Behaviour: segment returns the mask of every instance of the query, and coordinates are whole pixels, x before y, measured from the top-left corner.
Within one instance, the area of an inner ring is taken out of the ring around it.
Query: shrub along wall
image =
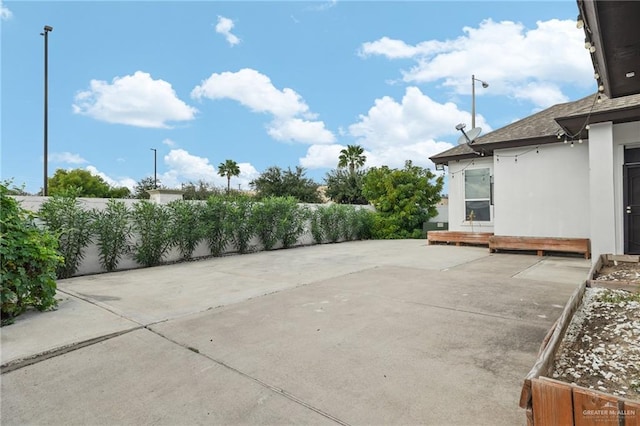
[[[35,212],[42,225],[59,236],[59,251],[65,258],[65,263],[57,268],[58,278],[156,265],[163,263],[234,253],[244,253],[304,245],[370,238],[374,212],[370,206],[299,204],[292,197],[272,197],[258,202],[246,197],[228,198],[215,196],[206,201],[177,200],[165,204],[141,200],[115,200],[88,198],[76,198],[70,193],[67,197],[15,197],[25,209]]]

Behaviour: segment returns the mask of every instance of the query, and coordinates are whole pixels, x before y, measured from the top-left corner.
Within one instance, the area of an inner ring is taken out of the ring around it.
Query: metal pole
[[[44,25],[44,32],[40,34],[44,36],[44,110],[44,160],[43,195],[48,197],[48,33],[53,30],[53,27]]]
[[[472,126],[471,126],[473,130],[475,127],[475,114],[476,116],[475,107],[475,77],[476,76],[472,75]]]
[[[152,151],[154,151],[154,189],[157,189],[157,149],[151,148]]]

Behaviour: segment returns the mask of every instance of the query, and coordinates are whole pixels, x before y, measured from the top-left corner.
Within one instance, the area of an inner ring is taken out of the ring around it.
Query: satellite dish
[[[463,128],[459,129],[463,134],[458,140],[458,144],[471,144],[480,134],[482,130],[480,127],[476,127],[465,133]]]

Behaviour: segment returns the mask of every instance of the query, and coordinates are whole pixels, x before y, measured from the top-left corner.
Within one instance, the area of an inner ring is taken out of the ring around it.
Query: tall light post
[[[153,148],[149,148],[153,151],[154,151],[154,189],[157,189],[157,149]]]
[[[41,35],[44,36],[44,172],[43,193],[44,197],[48,195],[48,33],[54,30],[52,26],[45,25]]]
[[[475,82],[477,81],[481,83],[483,88],[488,88],[489,84],[486,82],[482,80],[475,78],[475,75],[472,75],[472,125],[472,129],[475,128],[475,118],[476,114],[475,101]]]

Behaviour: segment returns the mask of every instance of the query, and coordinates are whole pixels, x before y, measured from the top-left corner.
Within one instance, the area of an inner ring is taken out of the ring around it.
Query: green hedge
[[[58,279],[74,276],[85,255],[85,248],[94,241],[98,248],[100,264],[106,272],[116,270],[120,261],[129,254],[139,265],[152,266],[161,264],[172,249],[179,251],[182,260],[190,260],[200,244],[207,244],[211,256],[219,256],[231,249],[243,254],[259,249],[271,250],[278,247],[287,248],[294,246],[310,225],[313,242],[320,243],[372,238],[375,213],[365,209],[357,209],[353,206],[336,204],[327,206],[319,206],[313,211],[297,202],[294,197],[269,197],[260,201],[244,196],[213,195],[205,202],[181,200],[162,205],[143,200],[138,201],[129,209],[122,201],[110,200],[105,209],[88,211],[83,208],[73,192],[53,197],[42,205],[39,214],[47,228],[59,237],[59,251],[64,259],[57,272]],[[261,242],[257,248],[250,245],[254,236]]]

